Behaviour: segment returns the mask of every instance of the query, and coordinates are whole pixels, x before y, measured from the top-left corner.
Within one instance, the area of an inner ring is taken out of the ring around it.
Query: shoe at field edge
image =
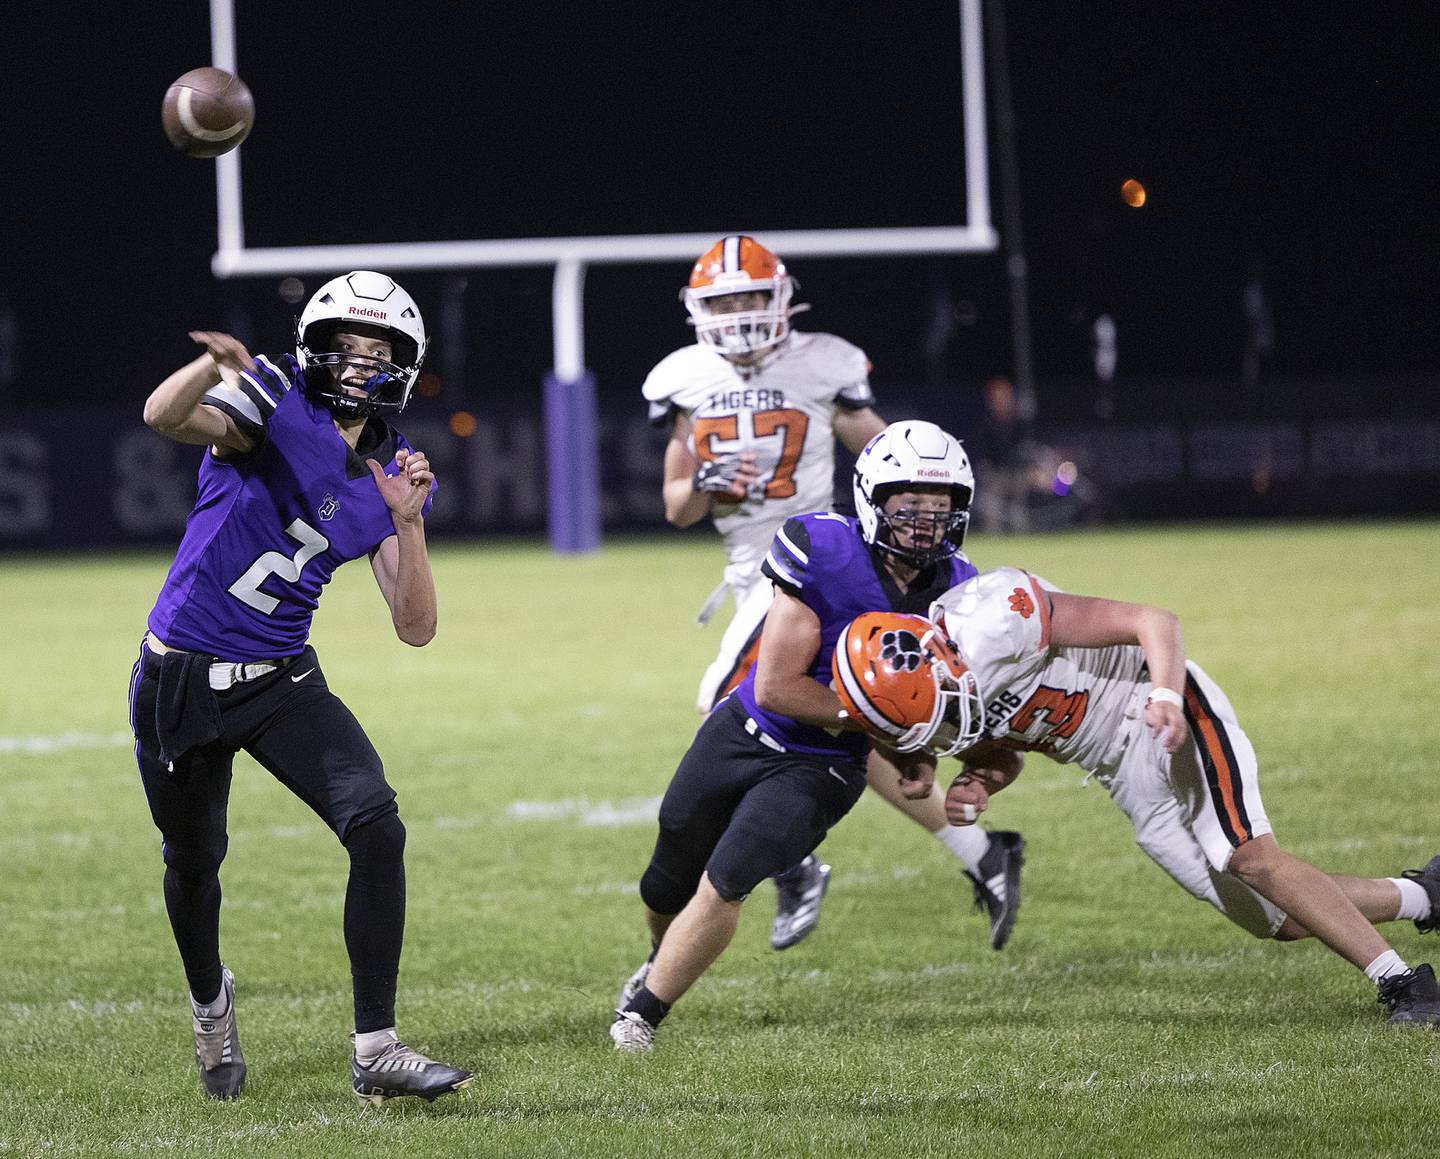
[[[622,1011],[617,1014],[609,1029],[610,1036],[616,1050],[631,1053],[643,1053],[652,1050],[657,1029],[636,1012],[630,1011]]]
[[[1431,904],[1431,914],[1426,918],[1416,920],[1414,924],[1419,932],[1423,934],[1440,930],[1440,854],[1432,858],[1422,869],[1402,871],[1401,877],[1417,882],[1425,889]]]
[[[432,1102],[441,1095],[464,1089],[474,1080],[472,1072],[432,1060],[397,1040],[389,1043],[374,1057],[363,1061],[357,1055],[352,1060],[352,1089],[362,1102],[378,1106],[391,1098],[413,1095]]]
[[[775,877],[778,894],[777,910],[772,927],[771,944],[775,950],[784,950],[793,946],[813,932],[818,925],[821,903],[828,887],[832,867],[822,863],[812,853],[793,869]]]
[[[231,970],[222,967],[222,992],[227,998],[226,1014],[217,1018],[201,1017],[191,1003],[192,1023],[195,1036],[195,1055],[204,1094],[208,1099],[233,1100],[241,1094],[245,1086],[247,1070],[237,1031],[234,975]]]
[[[1404,973],[1383,979],[1379,984],[1379,1002],[1390,1010],[1388,1021],[1391,1025],[1415,1025],[1440,1027],[1440,989],[1431,964],[1421,964]]]
[[[1019,832],[1001,830],[989,832],[990,846],[980,864],[978,873],[965,872],[973,886],[976,909],[985,913],[989,922],[992,949],[1000,951],[1009,940],[1018,916],[1021,895],[1020,884],[1025,841]]]

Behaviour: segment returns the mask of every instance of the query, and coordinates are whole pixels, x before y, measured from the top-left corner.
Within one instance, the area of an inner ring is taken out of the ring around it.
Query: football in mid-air
[[[167,89],[162,106],[162,122],[166,136],[176,149],[192,157],[209,158],[218,156],[236,147],[248,136],[254,121],[254,102],[250,90],[240,78],[224,70],[212,67],[201,67],[183,74]]]

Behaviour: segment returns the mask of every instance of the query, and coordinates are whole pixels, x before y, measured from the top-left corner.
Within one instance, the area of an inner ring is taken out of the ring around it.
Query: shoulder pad
[[[648,374],[642,387],[643,397],[652,404],[667,402],[689,385],[696,361],[696,354],[709,355],[710,351],[697,345],[680,348],[665,357]]]
[[[853,535],[852,521],[844,516],[822,512],[790,517],[776,533],[761,571],[774,582],[796,591],[803,589],[829,555],[834,552],[838,536]]]

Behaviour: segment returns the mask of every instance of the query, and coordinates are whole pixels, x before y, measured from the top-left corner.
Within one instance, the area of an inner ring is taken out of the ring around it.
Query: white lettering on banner
[[[182,530],[194,500],[195,490],[195,470],[176,444],[146,428],[138,427],[117,437],[112,447],[111,464],[116,486],[110,491],[112,512],[118,528],[127,534],[144,535]]]
[[[1129,428],[1057,427],[1048,433],[1047,441],[1081,464],[1081,468],[1112,486],[1146,483],[1167,483],[1180,481],[1184,463],[1182,437],[1179,428],[1168,426],[1138,426]]]
[[[0,538],[18,538],[38,534],[46,531],[52,518],[49,503],[50,488],[45,441],[38,436],[13,430],[0,438]]]
[[[495,528],[535,529],[543,526],[547,497],[539,422],[531,417],[505,420],[481,420],[468,443],[468,526],[475,528]]]

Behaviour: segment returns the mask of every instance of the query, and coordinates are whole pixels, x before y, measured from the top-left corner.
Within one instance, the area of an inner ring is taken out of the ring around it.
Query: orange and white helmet
[[[790,307],[796,284],[777,255],[748,235],[726,235],[702,255],[694,265],[688,285],[680,293],[700,343],[710,345],[726,357],[747,361],[783,342],[789,331],[789,317],[801,307]],[[733,295],[763,294],[763,305],[739,301]]]
[[[832,655],[832,686],[847,713],[868,733],[901,753],[924,750],[936,756],[949,756],[968,748],[979,739],[984,723],[983,701],[975,675],[962,660],[952,642],[931,621],[922,616],[888,612],[867,612],[853,619],[842,631]]]

